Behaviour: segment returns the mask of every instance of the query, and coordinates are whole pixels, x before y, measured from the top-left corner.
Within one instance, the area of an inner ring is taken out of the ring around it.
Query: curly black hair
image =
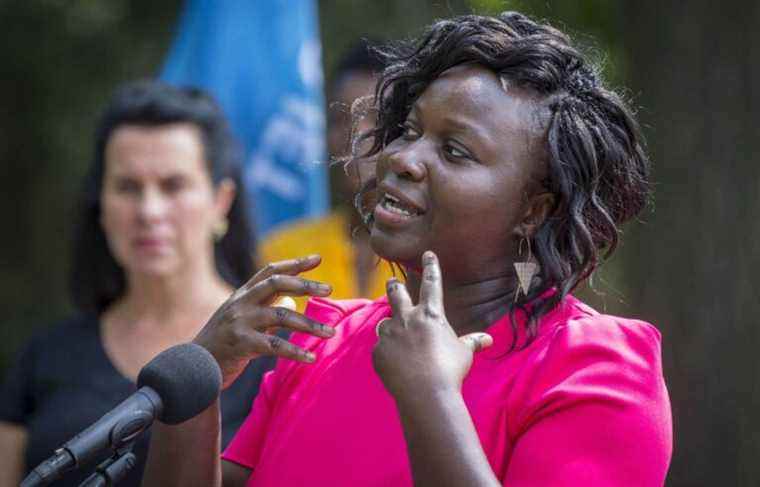
[[[603,86],[598,69],[571,42],[568,36],[552,26],[537,22],[520,13],[506,12],[494,17],[471,15],[435,22],[417,39],[384,47],[378,51],[387,65],[378,82],[373,103],[377,119],[375,129],[358,137],[372,140],[372,146],[363,154],[355,154],[348,164],[370,159],[403,133],[402,126],[414,102],[429,84],[450,67],[470,63],[486,67],[509,85],[516,85],[536,96],[548,174],[543,186],[555,196],[555,204],[549,216],[537,230],[529,243],[540,266],[540,272],[528,295],[518,299],[512,309],[513,319],[517,310],[522,310],[528,318],[529,338],[535,336],[538,320],[592,273],[600,263],[614,252],[619,240],[619,225],[637,215],[649,202],[649,160],[643,148],[643,137],[631,110],[619,95]],[[364,203],[366,197],[373,189],[377,181],[367,181],[356,197],[356,206],[369,226],[372,218]]]

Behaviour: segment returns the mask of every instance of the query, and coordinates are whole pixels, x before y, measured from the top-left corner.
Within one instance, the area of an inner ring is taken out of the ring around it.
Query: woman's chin
[[[179,267],[175,262],[171,262],[172,259],[141,259],[135,262],[130,262],[123,266],[127,274],[150,279],[164,279],[178,273]]]
[[[386,261],[393,262],[405,267],[414,265],[419,262],[423,251],[419,249],[415,242],[411,241],[413,239],[405,239],[389,235],[373,228],[370,234],[370,245],[374,253]]]

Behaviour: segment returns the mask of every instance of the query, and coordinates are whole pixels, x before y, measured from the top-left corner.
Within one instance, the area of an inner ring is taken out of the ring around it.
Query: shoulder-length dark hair
[[[492,71],[508,85],[516,85],[536,95],[539,101],[537,119],[542,121],[544,154],[549,174],[543,184],[555,197],[555,204],[548,218],[532,237],[531,246],[540,265],[540,283],[532,287],[528,295],[518,300],[512,311],[519,309],[527,314],[530,336],[534,336],[539,318],[554,307],[581,282],[590,276],[601,260],[609,257],[618,245],[619,225],[638,214],[647,204],[649,197],[649,160],[643,149],[643,139],[632,112],[617,94],[603,86],[598,70],[572,44],[568,36],[549,25],[538,23],[519,13],[506,12],[494,17],[470,15],[436,22],[418,39],[379,49],[387,65],[378,82],[374,100],[377,117],[376,129],[361,137],[371,138],[373,144],[366,154],[354,154],[354,161],[371,158],[402,133],[402,126],[414,102],[429,84],[449,68],[466,63],[478,64]],[[363,204],[365,194],[361,192],[356,199],[358,209],[371,225],[371,215]],[[370,191],[375,183],[369,180],[362,191]]]
[[[254,271],[254,243],[251,224],[248,218],[244,203],[245,190],[241,174],[242,151],[234,137],[220,107],[209,95],[198,89],[176,87],[157,81],[137,81],[125,84],[118,88],[104,110],[96,130],[94,159],[84,181],[80,197],[73,242],[73,257],[70,278],[70,291],[74,305],[82,311],[100,313],[125,293],[126,284],[124,271],[116,262],[108,247],[106,237],[100,223],[100,203],[105,165],[105,149],[111,135],[118,128],[125,125],[156,126],[178,123],[191,123],[200,129],[208,169],[214,186],[227,177],[236,184],[236,194],[228,214],[229,228],[225,236],[215,244],[215,264],[220,275],[231,285],[236,287],[245,282]]]

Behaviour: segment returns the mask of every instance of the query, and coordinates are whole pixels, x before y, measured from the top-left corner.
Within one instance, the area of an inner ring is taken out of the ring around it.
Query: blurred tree
[[[319,6],[325,71],[328,84],[331,80],[335,66],[342,53],[358,39],[368,37],[379,41],[405,38],[418,33],[421,27],[427,25],[435,19],[459,15],[470,11],[470,4],[465,0],[428,0],[422,1],[386,0],[381,2],[370,0],[321,0]]]
[[[643,317],[658,324],[663,332],[665,364],[675,418],[676,446],[668,484],[672,486],[721,485],[760,486],[760,414],[760,364],[758,360],[760,301],[753,282],[759,271],[760,209],[760,130],[756,119],[760,109],[760,38],[760,5],[753,1],[722,2],[719,6],[707,0],[687,2],[643,0],[625,2],[624,40],[630,57],[629,76],[643,106],[640,115],[647,129],[654,166],[656,209],[629,239],[624,250],[625,270],[634,307]]]

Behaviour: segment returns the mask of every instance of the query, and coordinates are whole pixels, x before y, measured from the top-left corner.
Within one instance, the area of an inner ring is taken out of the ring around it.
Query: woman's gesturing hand
[[[193,341],[206,348],[218,362],[223,374],[223,388],[228,387],[244,369],[250,360],[262,355],[275,355],[303,362],[312,362],[315,356],[272,333],[280,328],[308,333],[325,339],[334,335],[334,329],[310,319],[299,313],[284,307],[272,305],[279,296],[328,296],[332,290],[327,284],[302,278],[297,275],[314,268],[322,261],[317,254],[312,256],[269,264],[233,293],[223,305],[216,311]]]
[[[392,318],[381,321],[377,329],[379,340],[373,351],[373,362],[375,370],[390,393],[398,400],[406,394],[417,395],[421,393],[454,389],[458,391],[472,363],[473,353],[492,344],[492,338],[487,333],[474,333],[458,337],[445,316],[440,268],[435,253],[428,251],[423,254],[423,270],[420,288],[419,303],[414,305],[404,285],[394,279],[389,280],[387,287],[388,300],[393,312]]]

